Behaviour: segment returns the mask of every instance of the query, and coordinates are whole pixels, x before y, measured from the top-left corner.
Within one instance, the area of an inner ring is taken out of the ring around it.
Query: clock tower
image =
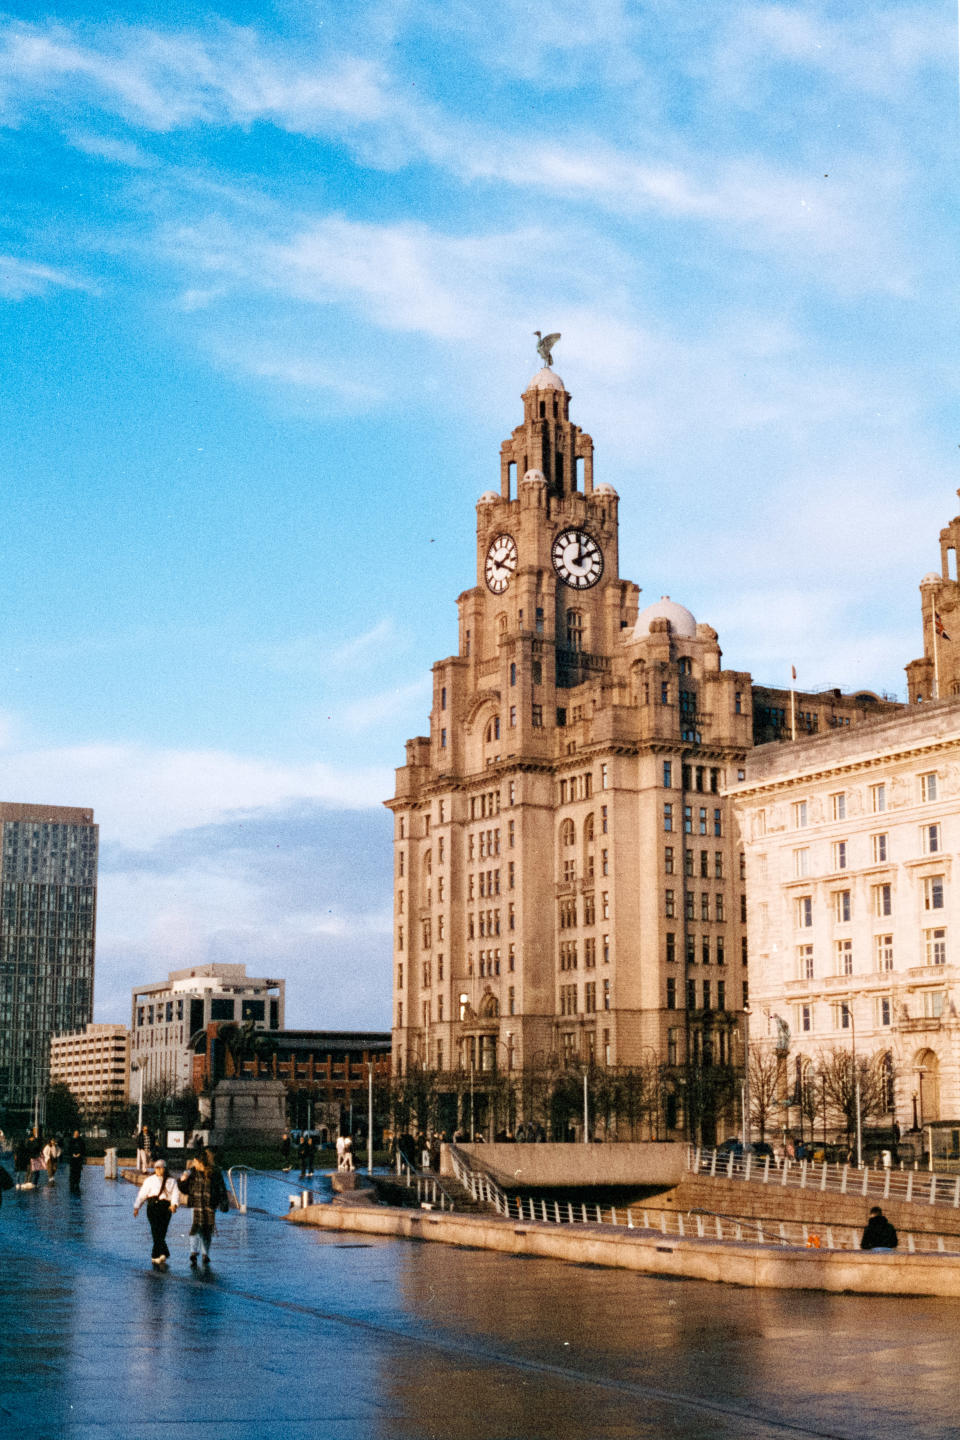
[[[447,1108],[433,1123],[447,1130],[464,1123],[463,1096],[471,1082],[481,1124],[490,1132],[529,1122],[535,1077],[591,1067],[609,1077],[631,1066],[642,1082],[645,1133],[663,1135],[690,1128],[684,1113],[685,1066],[695,1061],[723,1071],[731,1095],[742,1058],[740,1027],[746,960],[738,850],[722,787],[750,745],[749,675],[721,670],[716,632],[666,597],[638,615],[640,587],[619,576],[617,491],[594,479],[593,440],[569,419],[570,394],[549,364],[533,377],[523,394],[523,421],[501,447],[499,490],[486,490],[477,503],[476,583],[459,596],[459,652],[435,665],[429,736],[410,739],[390,807],[394,814],[394,1073],[430,1072]],[[711,1129],[719,1103],[716,1095],[699,1112],[700,1131]]]

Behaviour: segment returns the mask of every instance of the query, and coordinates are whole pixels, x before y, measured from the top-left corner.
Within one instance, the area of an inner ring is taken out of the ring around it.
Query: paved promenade
[[[960,1304],[948,1301],[758,1292],[404,1241],[369,1239],[296,1228],[265,1214],[223,1216],[210,1276],[194,1275],[186,1263],[189,1211],[173,1219],[170,1272],[152,1273],[145,1216],[132,1220],[133,1189],[90,1168],[82,1197],[70,1197],[66,1184],[7,1197],[0,1213],[0,1431],[14,1440],[161,1440],[564,1440],[772,1440],[776,1437],[839,1437],[844,1440],[954,1440],[958,1432],[955,1376],[960,1366]],[[284,1184],[251,1186],[250,1204],[285,1208]]]

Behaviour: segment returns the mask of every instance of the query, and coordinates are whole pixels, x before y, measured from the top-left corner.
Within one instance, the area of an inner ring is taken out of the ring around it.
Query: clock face
[[[517,567],[518,555],[516,543],[511,535],[505,533],[497,536],[490,544],[485,561],[485,580],[490,591],[495,594],[502,594],[506,589]]]
[[[603,552],[597,542],[585,531],[571,527],[561,532],[553,542],[552,553],[553,564],[557,574],[568,586],[581,590],[592,587],[601,579],[604,566]]]

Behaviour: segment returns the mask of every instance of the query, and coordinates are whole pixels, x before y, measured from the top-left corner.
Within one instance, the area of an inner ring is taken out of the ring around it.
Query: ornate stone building
[[[570,396],[555,371],[544,367],[523,392],[523,420],[502,447],[499,490],[483,493],[477,506],[476,582],[459,596],[459,652],[434,666],[430,734],[409,740],[393,798],[395,865],[393,1056],[397,1075],[418,1067],[443,1074],[529,1071],[544,1066],[654,1066],[661,1089],[658,1130],[682,1128],[690,1074],[723,1068],[731,1096],[742,1059],[740,1016],[746,993],[745,907],[739,846],[724,789],[735,780],[752,742],[751,682],[748,673],[723,669],[716,632],[667,597],[639,611],[639,587],[618,573],[618,493],[607,483],[595,483],[592,439],[569,419]],[[709,1134],[717,1106],[708,1098],[697,1103],[696,1127]]]
[[[801,1098],[806,1092],[804,1076],[835,1050],[879,1058],[886,1078],[883,1097],[876,1097],[868,1124],[909,1130],[960,1114],[960,966],[957,949],[960,926],[960,892],[952,868],[960,843],[960,702],[954,699],[901,710],[872,724],[788,745],[759,747],[749,758],[736,803],[746,858],[751,946],[751,1045],[774,1047],[773,1020],[778,1016],[788,1032],[786,1095]],[[785,1118],[796,1129],[802,1121],[796,1105]],[[821,1131],[815,1095],[807,1114]]]

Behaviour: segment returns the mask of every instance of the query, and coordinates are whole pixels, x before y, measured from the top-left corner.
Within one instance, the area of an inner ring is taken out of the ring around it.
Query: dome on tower
[[[563,380],[549,368],[544,366],[533,378],[528,385],[528,390],[552,390],[565,391]]]
[[[618,499],[618,493],[613,486],[606,482],[602,482],[594,487],[594,495],[608,495]]]
[[[536,469],[530,469],[525,472],[520,483],[527,484],[535,484],[537,483],[546,484],[546,478],[542,470]]]
[[[478,505],[495,503],[499,501],[501,497],[494,490],[488,490],[479,497]]]
[[[645,608],[638,616],[633,632],[634,638],[644,638],[648,635],[652,622],[659,619],[669,620],[671,632],[678,637],[691,639],[696,637],[697,628],[695,618],[691,612],[681,605],[671,600],[669,596],[664,597]]]
[[[928,572],[923,578],[920,583],[921,588],[930,585],[939,585],[942,580],[942,576],[934,572]]]

